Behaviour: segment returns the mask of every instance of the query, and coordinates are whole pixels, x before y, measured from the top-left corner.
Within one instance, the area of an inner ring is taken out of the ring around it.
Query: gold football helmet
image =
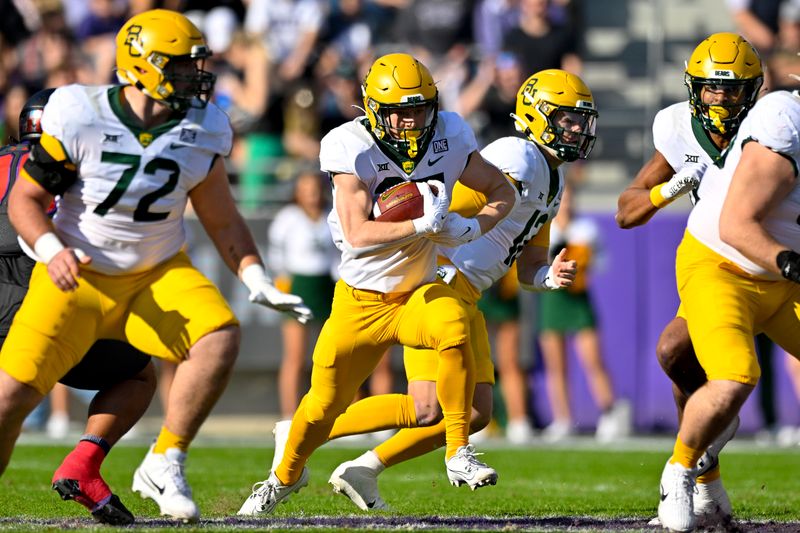
[[[763,71],[760,58],[756,50],[742,37],[734,33],[721,32],[713,34],[700,43],[692,53],[687,63],[684,80],[689,92],[689,100],[693,116],[700,121],[705,130],[727,136],[736,132],[741,122],[755,102],[763,82]],[[730,95],[730,101],[711,104],[705,104],[702,99],[703,87],[724,92]]]
[[[516,112],[510,115],[516,120],[516,129],[522,133],[530,140],[542,146],[559,159],[567,162],[587,158],[593,147],[596,139],[595,130],[598,115],[591,91],[578,76],[560,69],[547,69],[532,75],[522,85],[517,95]]]
[[[121,82],[131,84],[152,98],[174,109],[181,110],[190,107],[205,107],[212,92],[216,77],[211,73],[203,70],[204,60],[212,55],[200,31],[184,15],[170,10],[154,9],[138,14],[126,22],[116,37],[116,59],[117,75]]]
[[[365,109],[371,130],[375,137],[400,157],[414,159],[425,151],[426,144],[431,140],[438,113],[438,91],[429,70],[409,54],[396,53],[380,57],[372,65],[363,82],[362,92]],[[400,113],[402,117],[409,114],[417,115],[413,128],[394,127],[390,120],[391,113]]]

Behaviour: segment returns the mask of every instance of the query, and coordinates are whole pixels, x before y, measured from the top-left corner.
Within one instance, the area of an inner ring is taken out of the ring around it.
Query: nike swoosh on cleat
[[[660,487],[660,497],[661,501],[665,501],[669,494],[668,492],[664,492],[663,489],[663,487]]]
[[[146,482],[149,484],[159,492],[159,494],[163,495],[165,488],[166,487],[159,487],[146,472],[143,472],[143,478],[144,476]]]
[[[366,503],[366,506],[371,509],[375,506],[376,502],[374,499],[373,501],[369,502]]]
[[[427,163],[429,167],[434,165],[444,157],[445,156],[441,156],[435,159],[428,159]]]

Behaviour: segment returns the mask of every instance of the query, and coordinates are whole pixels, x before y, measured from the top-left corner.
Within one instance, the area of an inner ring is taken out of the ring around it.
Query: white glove
[[[427,235],[429,239],[445,247],[455,247],[472,241],[481,235],[481,227],[476,218],[466,218],[456,213],[449,213],[442,229],[439,233],[434,233]]]
[[[438,233],[442,228],[447,218],[450,200],[443,182],[435,180],[425,182],[418,182],[417,185],[419,190],[423,197],[424,213],[422,217],[412,220],[417,235],[434,233]],[[436,194],[430,189],[435,186]]]
[[[660,192],[665,201],[670,201],[684,194],[689,192],[698,186],[706,170],[706,162],[701,162],[700,164],[683,168],[661,187]]]
[[[251,264],[241,272],[241,280],[250,291],[249,301],[262,305],[287,314],[298,320],[303,325],[313,318],[312,312],[303,302],[301,297],[283,292],[274,287],[271,280],[267,275],[262,264]]]

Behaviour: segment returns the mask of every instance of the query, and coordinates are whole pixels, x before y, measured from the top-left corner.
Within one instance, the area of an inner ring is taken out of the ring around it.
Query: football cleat
[[[308,484],[309,475],[307,467],[304,467],[300,477],[294,484],[284,486],[272,471],[268,479],[254,484],[252,488],[252,493],[245,501],[237,513],[239,516],[256,516],[271,513],[277,505],[279,503],[286,500],[292,494],[297,492]]]
[[[670,463],[668,460],[663,471],[660,483],[660,501],[658,507],[658,518],[662,527],[674,532],[686,532],[693,531],[697,524],[693,506],[695,490],[695,475],[694,470],[686,468],[678,463]]]
[[[484,463],[478,460],[476,456],[481,454],[475,452],[473,445],[469,444],[468,445],[459,447],[456,453],[446,461],[447,476],[451,484],[456,487],[466,484],[473,490],[488,485],[496,485],[498,477],[496,471]]]
[[[92,516],[97,522],[112,525],[128,525],[134,523],[135,519],[134,515],[130,512],[115,494],[110,494],[98,502],[96,502],[81,490],[82,483],[79,480],[62,478],[53,482],[52,487],[59,495],[64,500],[74,500],[90,510]]]
[[[720,478],[708,483],[697,483],[694,498],[694,512],[698,527],[713,527],[721,524],[726,530],[732,519],[732,507],[726,491],[722,483],[722,479]]]
[[[696,477],[701,476],[710,471],[718,465],[719,461],[718,457],[721,451],[724,447],[734,436],[739,426],[740,420],[738,414],[721,433],[714,439],[705,452],[698,461]]]
[[[199,520],[200,512],[192,497],[192,493],[184,474],[184,466],[187,454],[176,448],[168,448],[164,454],[153,453],[153,446],[133,475],[132,491],[140,494],[141,498],[149,498],[155,501],[159,506],[161,515],[178,519],[184,522],[195,522]]]
[[[334,492],[347,496],[356,506],[365,511],[380,510],[387,510],[389,507],[381,497],[379,493],[377,478],[380,472],[366,463],[370,462],[362,456],[357,459],[340,464],[334,471],[329,480]],[[371,450],[366,454],[372,454]]]

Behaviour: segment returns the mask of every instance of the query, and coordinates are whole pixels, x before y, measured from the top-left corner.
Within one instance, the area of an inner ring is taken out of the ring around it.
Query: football
[[[373,205],[373,217],[375,221],[392,222],[411,220],[421,217],[424,213],[423,199],[416,182],[404,182],[390,188],[377,196]]]

